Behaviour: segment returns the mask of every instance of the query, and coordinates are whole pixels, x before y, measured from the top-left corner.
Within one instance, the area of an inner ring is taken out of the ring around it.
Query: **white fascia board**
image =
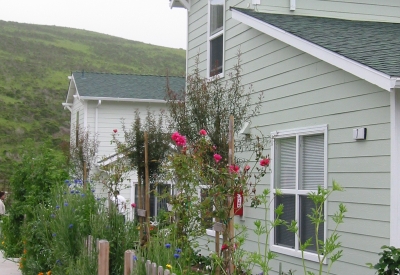
[[[69,76],[68,77],[69,81],[70,79],[69,84],[69,86],[67,94],[65,103],[72,103],[68,101],[68,100],[70,96],[72,84],[73,86],[74,84],[76,89],[75,81],[74,83],[73,75]]]
[[[169,5],[171,9],[174,7],[182,7],[188,10],[189,12],[190,8],[190,5],[189,0],[170,0],[170,1]]]
[[[71,103],[62,103],[62,107],[63,105],[64,109],[68,109],[71,113],[72,112],[72,108],[71,108],[73,104]]]
[[[73,83],[75,87],[76,93],[77,94],[73,95],[74,97],[76,95],[77,99],[80,100],[80,97],[77,86],[75,82],[73,74],[72,73],[72,78],[71,83]]]
[[[380,87],[389,92],[392,87],[392,82],[390,76],[338,54],[310,42],[287,32],[279,28],[236,10],[232,9],[232,17],[240,22],[249,26],[285,43],[311,55],[330,64],[335,66],[356,76]]]
[[[125,156],[124,155],[123,153],[119,153],[119,154],[114,155],[107,158],[108,159],[98,161],[97,165],[100,166],[106,166],[110,164],[110,163],[114,163],[117,160]]]
[[[121,98],[103,97],[96,97],[84,96],[80,96],[80,99],[83,100],[96,100],[96,101],[100,100],[105,101],[115,101],[134,102],[138,102],[155,103],[166,103],[166,101],[165,100],[147,99],[128,98]]]

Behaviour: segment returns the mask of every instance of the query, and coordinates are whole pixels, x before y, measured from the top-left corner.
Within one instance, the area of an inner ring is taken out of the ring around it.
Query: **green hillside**
[[[146,44],[88,31],[52,26],[46,26],[0,21],[0,190],[5,186],[10,175],[10,163],[18,157],[18,148],[26,138],[31,138],[39,142],[50,136],[56,149],[67,148],[70,113],[62,108],[61,104],[65,99],[69,83],[67,77],[71,71],[78,71],[145,74],[164,75],[168,72],[169,75],[183,76],[185,71],[185,51],[181,49],[174,49]]]

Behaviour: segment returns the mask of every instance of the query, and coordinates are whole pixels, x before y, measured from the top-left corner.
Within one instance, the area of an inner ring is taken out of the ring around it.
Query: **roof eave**
[[[100,100],[105,101],[130,102],[137,102],[156,103],[166,103],[166,101],[165,100],[153,99],[145,99],[131,98],[127,98],[109,97],[102,97],[84,96],[80,96],[80,99],[83,100]]]
[[[169,5],[171,9],[175,7],[178,8],[184,8],[188,10],[189,11],[190,9],[190,5],[189,0],[170,0]]]
[[[380,87],[385,90],[389,91],[395,87],[393,86],[400,83],[394,80],[388,75],[372,68],[338,54],[320,46],[287,32],[279,28],[236,10],[232,7],[232,18],[255,29],[296,48],[326,62],[339,68]]]
[[[400,89],[400,77],[392,77],[391,80],[391,88],[394,89]]]
[[[64,103],[62,103],[62,105],[64,108],[64,110],[67,109],[70,111],[72,111],[73,100],[69,100],[73,98],[78,98],[79,100],[79,95],[78,90],[76,86],[74,78],[72,73],[72,75],[67,78],[70,80],[70,81],[66,99]],[[76,87],[75,88],[75,94],[71,94],[72,92],[72,86]]]

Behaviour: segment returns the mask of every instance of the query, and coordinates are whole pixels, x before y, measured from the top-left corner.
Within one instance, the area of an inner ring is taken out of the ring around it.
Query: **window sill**
[[[296,250],[289,248],[281,246],[275,245],[271,245],[271,251],[282,254],[302,259],[302,255],[300,250]],[[310,261],[315,262],[319,262],[318,257],[319,256],[315,253],[305,251],[304,254],[304,259]],[[323,264],[327,264],[327,260],[325,259],[323,263]]]
[[[224,72],[221,73],[217,75],[211,76],[207,78],[207,82],[212,82],[218,79],[223,79],[224,77]]]

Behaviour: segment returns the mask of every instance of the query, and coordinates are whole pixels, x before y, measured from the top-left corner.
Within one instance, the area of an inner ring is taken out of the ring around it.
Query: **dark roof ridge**
[[[82,73],[87,74],[85,73],[94,74],[112,75],[120,75],[137,76],[146,76],[163,77],[167,77],[167,75],[161,75],[143,74],[125,73],[114,73],[100,72],[82,71],[72,71],[72,73]],[[184,78],[184,76],[180,76],[168,75],[168,77],[175,77]]]

